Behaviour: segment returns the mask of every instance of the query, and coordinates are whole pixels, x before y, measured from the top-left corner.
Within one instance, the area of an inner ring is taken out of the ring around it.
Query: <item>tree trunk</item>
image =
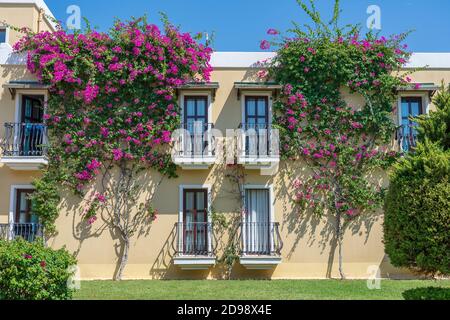
[[[336,217],[336,234],[338,245],[338,253],[339,269],[339,273],[342,281],[346,279],[343,269],[343,228],[341,219],[341,215],[340,211],[338,211]]]
[[[129,238],[127,237],[123,237],[123,249],[122,253],[120,257],[120,262],[118,270],[114,279],[116,281],[121,281],[123,276],[124,270],[127,264],[128,260],[128,256],[130,244]]]

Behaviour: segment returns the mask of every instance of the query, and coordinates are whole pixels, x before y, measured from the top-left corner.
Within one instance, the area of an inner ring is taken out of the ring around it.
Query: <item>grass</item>
[[[450,280],[435,281],[415,280],[408,281],[382,280],[380,290],[368,290],[366,281],[360,280],[339,281],[335,280],[280,280],[278,281],[125,281],[121,282],[103,281],[82,282],[80,291],[75,294],[75,299],[88,300],[403,300],[402,293],[407,290],[432,286],[450,289]]]

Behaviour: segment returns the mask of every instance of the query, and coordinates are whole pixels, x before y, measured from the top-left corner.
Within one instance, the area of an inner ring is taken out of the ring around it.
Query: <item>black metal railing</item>
[[[196,123],[181,124],[181,128],[183,131],[179,138],[177,142],[178,143],[177,147],[178,155],[182,157],[191,158],[197,157],[200,158],[214,156],[215,154],[215,139],[212,133],[214,126],[212,123],[208,123],[194,122]]]
[[[176,255],[199,256],[213,256],[215,251],[213,238],[213,231],[212,224],[206,222],[204,223],[178,223],[175,225],[176,235],[176,242],[175,247]]]
[[[26,241],[33,242],[37,239],[43,237],[43,227],[41,224],[33,223],[14,223],[12,224],[0,224],[0,239],[9,241],[21,238],[25,239]]]
[[[48,140],[48,132],[46,124],[18,123],[5,123],[5,136],[2,144],[3,156],[26,157],[46,156]]]
[[[242,123],[239,127],[241,134],[238,138],[238,152],[246,156],[253,157],[258,157],[260,158],[276,156],[279,154],[277,140],[273,130],[272,125],[266,123],[260,124],[246,124]]]
[[[241,229],[240,237],[241,249],[241,255],[257,255],[280,256],[283,244],[279,230],[279,223],[269,223],[249,222],[241,223],[240,229]]]
[[[406,152],[413,151],[417,146],[418,138],[418,134],[414,128],[408,126],[407,131],[405,127],[405,126],[402,126],[398,129],[397,134],[397,139],[401,151]]]

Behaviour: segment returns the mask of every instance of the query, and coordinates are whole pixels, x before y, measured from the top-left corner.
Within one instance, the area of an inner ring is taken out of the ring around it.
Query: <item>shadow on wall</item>
[[[112,203],[107,203],[106,207],[99,210],[97,217],[99,219],[93,224],[89,224],[84,217],[96,193],[108,186],[108,188],[114,187],[118,178],[118,172],[112,172],[108,179],[100,181],[87,192],[83,198],[74,195],[72,190],[64,189],[61,196],[63,200],[60,205],[60,212],[64,212],[66,217],[72,220],[72,237],[76,240],[77,246],[73,253],[78,258],[85,242],[90,239],[95,239],[99,240],[107,234],[109,235],[107,243],[113,240],[114,249],[117,263],[114,277],[119,269],[119,262],[124,250],[124,242],[118,230],[113,223],[114,215]],[[153,196],[162,182],[162,177],[148,169],[131,182],[131,188],[135,189],[138,195],[138,200],[136,203],[126,204],[127,207],[120,207],[120,211],[124,217],[123,224],[129,225],[128,229],[132,231],[131,244],[141,238],[148,237],[151,231],[152,225],[152,221],[146,213],[141,211],[142,205],[152,203]],[[129,212],[125,215],[123,212]]]
[[[338,256],[337,250],[338,244],[335,231],[336,221],[333,215],[325,213],[323,217],[319,217],[310,209],[304,209],[294,204],[293,199],[295,193],[292,186],[293,181],[297,178],[305,180],[309,178],[312,174],[306,164],[299,166],[298,164],[294,165],[283,161],[280,166],[279,177],[277,183],[274,187],[277,199],[282,202],[283,210],[282,232],[285,238],[291,235],[295,237],[290,248],[284,248],[289,251],[287,254],[287,260],[291,259],[295,253],[298,253],[298,247],[303,239],[308,247],[318,246],[320,249],[320,255],[328,254],[326,277],[331,279],[333,272],[333,268],[336,264]],[[357,235],[364,236],[364,244],[367,244],[372,228],[382,218],[383,214],[381,210],[369,212],[355,219],[345,227],[345,235],[350,231],[353,236]],[[376,183],[381,186],[384,182],[382,175]],[[344,265],[345,263],[345,240],[344,242]]]

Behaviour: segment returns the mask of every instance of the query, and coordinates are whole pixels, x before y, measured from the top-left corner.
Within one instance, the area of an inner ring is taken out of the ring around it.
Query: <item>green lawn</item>
[[[419,280],[409,281],[381,280],[381,290],[368,290],[366,281],[310,280],[284,280],[282,281],[126,281],[120,282],[104,281],[82,282],[80,291],[75,294],[75,299],[90,300],[175,300],[298,300],[306,299],[311,300],[394,300],[403,299],[402,294],[406,290],[429,286],[450,288],[450,281],[423,281]]]

